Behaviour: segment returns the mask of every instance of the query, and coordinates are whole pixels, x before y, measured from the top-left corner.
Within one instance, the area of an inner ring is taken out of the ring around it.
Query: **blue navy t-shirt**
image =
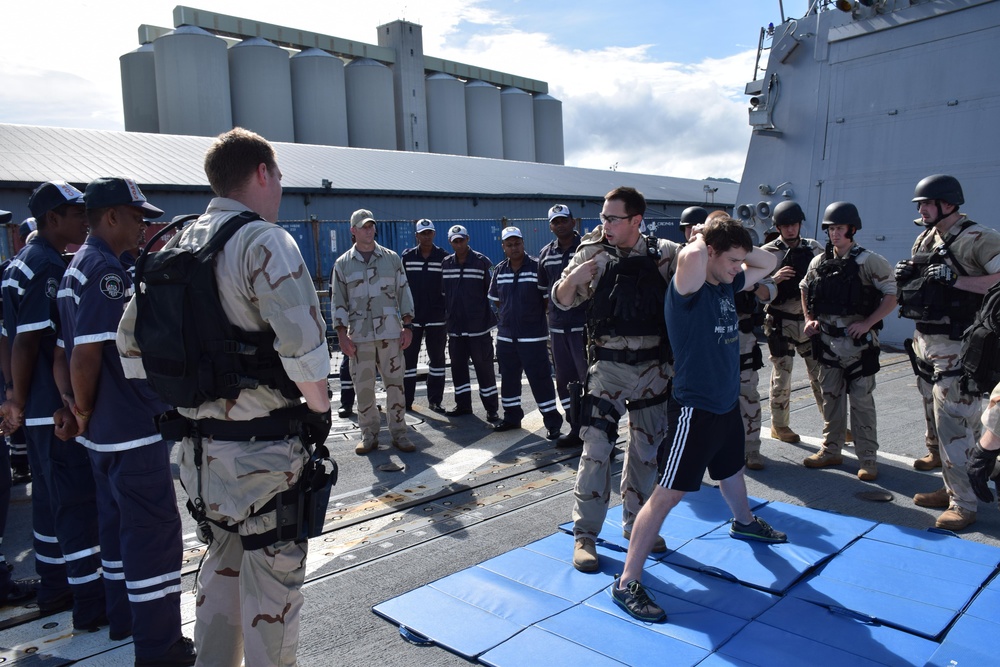
[[[745,274],[741,271],[730,284],[713,285],[707,282],[696,292],[685,297],[678,293],[672,279],[665,300],[665,318],[669,337],[675,358],[673,388],[673,398],[682,406],[700,409],[716,414],[726,414],[737,406],[740,386],[738,319],[733,295],[745,286]]]
[[[155,427],[155,416],[169,409],[156,396],[145,380],[125,378],[115,341],[119,322],[133,290],[132,282],[126,270],[107,244],[97,237],[90,236],[71,261],[60,284],[58,302],[61,324],[61,337],[69,360],[76,345],[94,343],[102,345],[102,359],[99,382],[92,415],[86,431],[76,440],[91,450],[103,452],[118,452],[162,441]]]

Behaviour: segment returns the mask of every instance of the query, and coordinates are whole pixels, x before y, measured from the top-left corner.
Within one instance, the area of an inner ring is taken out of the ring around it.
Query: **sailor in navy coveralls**
[[[70,263],[60,284],[58,304],[73,391],[72,421],[64,426],[64,432],[72,431],[89,456],[96,482],[100,528],[101,558],[111,637],[116,640],[133,634],[137,663],[163,657],[181,638],[180,598],[182,545],[181,525],[171,472],[170,448],[157,432],[156,417],[170,408],[161,402],[145,380],[126,379],[115,343],[119,322],[133,290],[132,281],[118,258],[144,235],[145,217],[157,218],[164,212],[148,203],[132,179],[98,178],[88,185],[84,194],[92,233]],[[172,661],[168,664],[193,664],[194,654],[189,652],[190,660]]]
[[[547,287],[539,282],[539,267],[538,260],[525,254],[522,234],[518,227],[509,226],[502,231],[502,243],[506,259],[499,263],[492,279],[489,296],[496,303],[499,316],[497,343],[497,356],[501,377],[501,401],[504,412],[503,421],[495,426],[496,432],[520,428],[524,412],[521,406],[522,375],[526,375],[533,396],[542,415],[548,439],[553,440],[558,438],[563,419],[556,407],[556,400],[548,351],[548,331],[546,323]]]

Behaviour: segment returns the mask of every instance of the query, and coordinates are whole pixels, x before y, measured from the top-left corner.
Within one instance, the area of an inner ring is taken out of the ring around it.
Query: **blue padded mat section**
[[[932,639],[937,638],[966,606],[993,572],[992,566],[956,557],[963,555],[984,553],[979,549],[969,549],[954,535],[940,540],[936,534],[935,539],[916,548],[865,537],[849,547],[819,570],[816,575],[791,591],[791,595],[822,605],[845,608],[867,616],[874,620]]]
[[[806,601],[786,596],[760,616],[757,621],[807,638],[828,646],[836,646],[846,651],[881,664],[901,667],[924,664],[938,647],[937,643],[887,626],[868,622],[849,613],[835,612]]]
[[[539,623],[537,627],[576,643],[587,646],[593,650],[628,665],[663,665],[668,655],[670,665],[694,665],[709,654],[709,650],[686,642],[671,633],[650,631],[667,627],[637,623],[631,618],[613,617],[595,607],[588,605],[575,607]],[[605,593],[594,596],[608,598]]]
[[[1000,624],[994,622],[1000,609],[994,608],[994,621],[963,615],[949,631],[944,641],[928,661],[927,665],[937,667],[976,666],[997,665],[996,641],[1000,634]]]
[[[919,665],[954,666],[998,664],[991,642],[1000,635],[1000,549],[960,539],[951,533],[903,528],[781,503],[764,504],[751,498],[754,513],[789,535],[790,543],[777,545],[744,542],[728,537],[730,513],[717,488],[705,487],[701,493],[688,494],[666,520],[661,532],[671,550],[660,561],[647,559],[642,582],[669,616],[666,624],[645,624],[632,619],[614,604],[607,590],[624,566],[626,541],[621,537],[621,507],[610,509],[598,548],[600,571],[584,575],[572,567],[573,535],[559,532],[379,604],[372,609],[381,616],[465,658],[494,666],[698,665],[702,667]]]
[[[784,544],[766,544],[732,539],[729,535],[729,525],[721,526],[707,535],[691,541],[663,559],[666,562],[717,575],[780,594],[788,590],[810,570],[839,551],[875,526],[874,522],[782,503],[771,503],[756,510],[755,514],[789,535],[789,542]]]
[[[721,647],[717,653],[744,661],[743,663],[760,667],[871,667],[881,664],[835,647],[824,644],[760,622],[751,622],[738,635]]]
[[[424,586],[375,606],[372,611],[383,617],[404,626],[439,645],[469,659],[501,643],[521,630],[523,626],[488,613],[429,586]]]

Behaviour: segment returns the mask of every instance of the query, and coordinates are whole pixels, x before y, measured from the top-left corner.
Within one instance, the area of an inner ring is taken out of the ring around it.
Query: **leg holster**
[[[755,345],[750,352],[740,355],[740,372],[748,370],[754,371],[763,367],[763,362],[762,353],[759,345]]]
[[[789,339],[781,333],[780,326],[771,332],[766,338],[769,350],[770,356],[774,358],[779,358],[787,356],[794,356],[794,350],[789,343]]]
[[[609,440],[613,444],[617,441],[618,433],[618,425],[621,415],[615,408],[614,404],[603,398],[597,398],[587,393],[581,402],[582,416],[581,424],[595,427],[605,432]]]

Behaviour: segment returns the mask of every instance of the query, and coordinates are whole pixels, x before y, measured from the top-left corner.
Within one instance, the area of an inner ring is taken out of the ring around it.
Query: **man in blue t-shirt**
[[[739,222],[723,217],[708,221],[703,231],[696,234],[679,254],[677,268],[666,295],[665,316],[669,338],[675,353],[673,393],[668,405],[668,429],[664,444],[666,459],[665,472],[635,520],[624,572],[608,591],[616,604],[637,619],[649,622],[665,622],[665,612],[651,599],[641,584],[642,568],[666,516],[687,492],[698,491],[705,471],[716,480],[734,516],[730,534],[733,538],[774,543],[786,541],[787,537],[750,512],[744,475],[743,424],[738,402],[740,386],[738,320],[733,294],[757,283],[775,267],[774,257],[754,246],[749,235]]]

